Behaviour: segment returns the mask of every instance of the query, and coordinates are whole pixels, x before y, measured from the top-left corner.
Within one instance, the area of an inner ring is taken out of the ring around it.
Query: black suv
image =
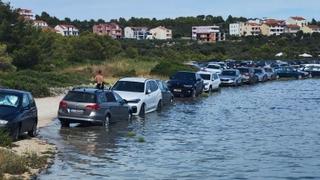
[[[34,100],[32,95],[28,92],[9,89],[0,89],[0,128],[5,129],[11,136],[15,140],[19,139],[20,135],[28,131],[28,135],[35,138],[37,131],[37,125],[38,121],[37,108]]]
[[[199,74],[193,72],[181,71],[179,72],[178,72],[174,75],[170,77],[170,79],[167,84],[170,90],[173,94],[174,96],[179,97],[195,97],[202,93],[203,91],[204,84],[203,80]]]
[[[256,76],[253,68],[247,67],[239,67],[241,68],[236,68],[239,70],[242,77],[242,82],[245,83],[249,84],[253,84],[258,82],[258,80],[257,76]]]

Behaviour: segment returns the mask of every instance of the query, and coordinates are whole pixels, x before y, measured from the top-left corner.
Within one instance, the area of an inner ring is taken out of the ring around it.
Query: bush
[[[25,163],[25,159],[23,157],[19,156],[18,156],[14,153],[10,151],[2,149],[0,149],[0,178],[6,173],[14,175],[19,175],[29,171],[29,170]]]
[[[195,71],[195,69],[191,67],[181,64],[172,62],[168,62],[162,61],[151,70],[151,74],[155,75],[166,76],[171,76],[177,72],[178,71]]]

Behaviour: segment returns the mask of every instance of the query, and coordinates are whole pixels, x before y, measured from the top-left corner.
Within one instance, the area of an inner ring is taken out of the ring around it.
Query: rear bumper
[[[95,117],[87,118],[77,117],[71,116],[67,116],[59,115],[58,118],[60,121],[63,120],[64,120],[70,123],[76,123],[91,122],[101,122],[103,121],[93,118]]]

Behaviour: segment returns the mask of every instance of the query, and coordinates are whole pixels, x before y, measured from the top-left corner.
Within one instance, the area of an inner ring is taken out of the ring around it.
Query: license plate
[[[180,89],[174,89],[174,92],[182,92],[182,90]]]
[[[81,114],[85,113],[84,112],[83,110],[71,109],[70,108],[70,113]]]

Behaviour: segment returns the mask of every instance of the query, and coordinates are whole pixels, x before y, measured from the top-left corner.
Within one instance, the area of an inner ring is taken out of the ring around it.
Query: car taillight
[[[67,102],[63,101],[61,101],[59,105],[59,108],[62,109],[67,109],[68,105]]]
[[[97,104],[91,104],[86,106],[86,110],[99,110],[100,108],[101,107]]]

